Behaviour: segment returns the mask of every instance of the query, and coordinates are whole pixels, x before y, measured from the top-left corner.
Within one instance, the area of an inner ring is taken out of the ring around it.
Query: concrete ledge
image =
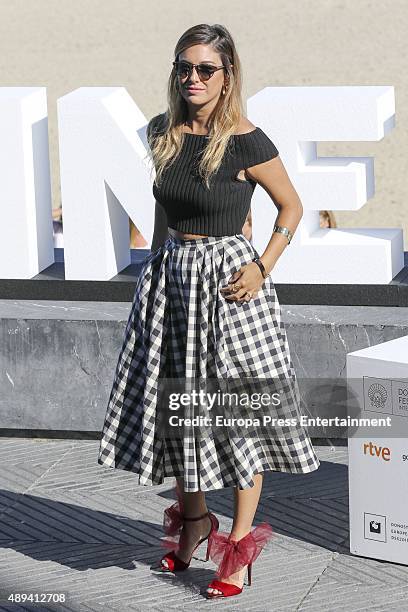
[[[131,302],[83,302],[12,300],[0,300],[0,325],[2,340],[0,347],[1,379],[0,412],[0,428],[12,430],[44,430],[74,432],[99,432],[100,433]],[[392,307],[281,305],[282,316],[286,326],[292,359],[297,375],[302,378],[345,378],[346,353],[408,334],[408,308]],[[325,438],[325,433],[314,429],[310,434]],[[319,408],[315,406],[314,414],[319,414]]]

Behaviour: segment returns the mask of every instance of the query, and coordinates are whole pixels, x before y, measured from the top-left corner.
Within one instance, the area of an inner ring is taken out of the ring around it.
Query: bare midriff
[[[190,239],[207,237],[207,235],[203,235],[191,234],[180,232],[172,228],[168,227],[168,230],[169,234],[176,238],[181,239]]]

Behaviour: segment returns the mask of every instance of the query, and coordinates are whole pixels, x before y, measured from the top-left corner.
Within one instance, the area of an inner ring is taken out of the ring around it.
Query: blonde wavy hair
[[[219,24],[210,25],[206,24],[200,24],[192,27],[182,34],[176,45],[174,52],[175,61],[179,60],[179,54],[191,46],[199,44],[210,45],[215,51],[219,53],[222,64],[226,67],[226,77],[225,94],[221,93],[212,118],[206,147],[197,169],[199,175],[204,181],[208,189],[211,176],[216,173],[221,163],[231,137],[236,131],[241,118],[244,114],[241,94],[242,82],[241,64],[232,37],[226,28]],[[185,136],[183,129],[184,124],[188,117],[188,104],[179,91],[179,84],[174,65],[168,81],[167,95],[168,107],[166,112],[153,118],[147,126],[147,137],[150,150],[148,156],[152,161],[156,170],[155,183],[159,185],[165,168],[173,163],[181,151]]]

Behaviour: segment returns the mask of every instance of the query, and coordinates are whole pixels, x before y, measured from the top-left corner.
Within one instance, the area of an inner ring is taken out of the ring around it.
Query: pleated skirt
[[[240,380],[279,379],[285,382],[286,400],[276,412],[277,416],[300,419],[300,394],[277,296],[271,276],[266,278],[255,299],[240,303],[225,298],[219,289],[228,283],[232,274],[259,254],[243,233],[225,236],[210,236],[185,240],[169,236],[160,248],[150,253],[142,263],[118,359],[104,421],[98,457],[98,464],[133,472],[138,475],[138,484],[147,485],[161,484],[167,476],[182,478],[186,492],[203,491],[235,486],[241,489],[253,487],[253,475],[267,470],[295,473],[308,473],[321,465],[304,426],[276,427],[261,435],[225,427],[218,436],[191,434],[191,428],[177,438],[159,435],[157,425],[162,407],[159,397],[160,380],[167,377],[185,379]]]

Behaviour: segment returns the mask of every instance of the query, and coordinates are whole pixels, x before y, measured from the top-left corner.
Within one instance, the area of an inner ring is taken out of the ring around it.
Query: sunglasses
[[[199,77],[201,81],[206,81],[210,79],[215,72],[221,69],[226,69],[226,67],[224,66],[217,67],[210,64],[193,64],[189,62],[182,60],[184,61],[174,61],[173,64],[177,76],[181,78],[190,78],[194,67],[196,68]]]

